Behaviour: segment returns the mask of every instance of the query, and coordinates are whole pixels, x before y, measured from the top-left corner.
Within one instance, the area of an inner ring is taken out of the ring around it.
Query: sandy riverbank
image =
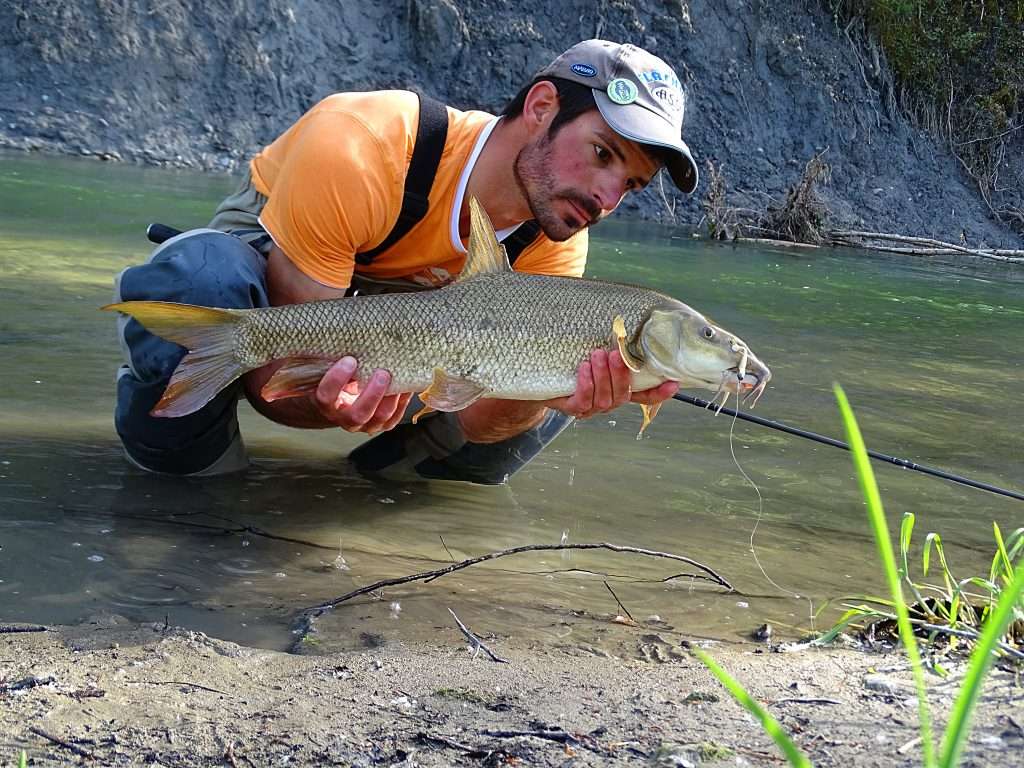
[[[447,635],[421,648],[399,645],[348,654],[294,655],[245,647],[174,627],[140,625],[111,617],[46,632],[0,634],[0,763],[13,764],[18,748],[27,749],[31,765],[82,763],[110,765],[526,765],[783,765],[773,745],[685,648],[638,628],[633,649],[613,658],[544,647],[495,647],[510,663],[493,663]],[[753,646],[711,645],[711,653],[778,717],[818,766],[920,766],[916,737],[916,708],[908,667],[900,656],[845,650],[817,650],[777,653]],[[1024,765],[1024,691],[1019,674],[999,669],[991,677],[978,713],[964,765],[991,766]],[[952,680],[930,680],[933,712],[944,723],[963,668],[953,665]]]

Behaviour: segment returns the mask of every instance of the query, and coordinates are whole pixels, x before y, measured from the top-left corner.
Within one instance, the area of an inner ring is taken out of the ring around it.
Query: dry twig
[[[0,625],[0,634],[29,633],[49,631],[47,627],[38,625]]]
[[[52,735],[37,726],[30,726],[27,730],[53,743],[63,747],[82,757],[92,758],[96,757],[93,753],[73,743]]]
[[[725,178],[724,173],[724,166],[716,167],[713,162],[707,161],[708,177],[707,193],[701,204],[704,210],[704,218],[707,223],[709,236],[714,239],[725,240],[730,240],[742,235],[743,229],[740,223],[738,209],[728,204]]]
[[[826,698],[784,698],[771,703],[774,705],[787,704],[789,703],[808,704],[842,705],[840,704],[844,703],[834,699]]]
[[[449,607],[449,611],[455,620],[460,630],[469,641],[474,650],[474,655],[481,650],[485,652],[491,660],[497,663],[511,663],[508,661],[498,656],[492,651],[470,630],[465,625]]]
[[[611,587],[606,580],[604,584],[608,590],[612,595],[619,607],[632,622],[636,623],[634,618],[625,607]]]
[[[0,693],[5,693],[23,690],[51,684],[56,682],[56,678],[52,676],[41,677],[34,675],[30,676],[12,683],[0,683]]]
[[[232,694],[216,689],[199,684],[186,681],[126,681],[138,685],[176,685],[190,687],[234,698],[238,698]]]
[[[464,560],[442,568],[407,576],[381,580],[367,586],[361,587],[324,603],[305,609],[304,614],[319,612],[334,607],[355,597],[388,587],[420,580],[428,582],[443,576],[479,563],[511,555],[534,551],[548,551],[605,549],[615,552],[636,554],[685,562],[703,571],[706,575],[692,574],[691,578],[706,580],[724,587],[731,592],[736,591],[727,580],[711,568],[685,556],[622,545],[606,543],[574,544],[570,543],[553,545],[534,544],[511,548]]]

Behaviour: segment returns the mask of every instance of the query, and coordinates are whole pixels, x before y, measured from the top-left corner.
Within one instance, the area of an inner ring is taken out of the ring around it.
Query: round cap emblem
[[[614,102],[621,105],[625,105],[635,102],[638,96],[638,91],[637,87],[632,81],[622,78],[617,78],[608,83],[607,90],[607,96]]]

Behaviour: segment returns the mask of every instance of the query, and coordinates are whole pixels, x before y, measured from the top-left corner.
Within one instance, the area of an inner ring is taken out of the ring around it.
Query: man
[[[344,297],[356,293],[428,289],[448,283],[463,267],[469,219],[468,200],[475,196],[488,213],[517,270],[541,274],[581,276],[585,265],[588,227],[613,211],[626,194],[644,188],[664,165],[680,190],[693,192],[698,170],[681,135],[685,99],[677,76],[664,61],[634,46],[589,39],[572,47],[534,77],[497,118],[482,112],[459,112],[402,91],[337,94],[324,99],[251,161],[249,178],[219,208],[209,228],[185,233],[158,247],[148,264],[124,270],[118,281],[116,300],[155,299],[224,307],[268,306]],[[630,373],[617,351],[597,350],[579,368],[575,393],[545,403],[484,399],[457,413],[437,415],[409,424],[411,393],[385,395],[391,375],[379,369],[360,392],[353,381],[359,362],[349,356],[336,362],[311,396],[266,402],[259,392],[281,361],[251,372],[243,378],[242,389],[257,411],[279,423],[305,428],[335,427],[376,436],[349,456],[358,468],[373,472],[401,465],[423,476],[497,483],[516,471],[571,421],[611,410],[629,401],[654,405],[672,396],[678,387],[672,382],[644,392],[630,392]],[[238,387],[227,389],[197,413],[170,420],[149,416],[184,350],[147,333],[135,320],[119,320],[127,363],[119,372],[116,424],[129,458],[142,469],[179,474],[213,474],[244,468],[246,461],[235,415]],[[414,187],[425,174],[428,205],[416,212]]]

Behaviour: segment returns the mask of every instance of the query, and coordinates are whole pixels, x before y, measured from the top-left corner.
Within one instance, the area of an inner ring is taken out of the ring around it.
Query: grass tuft
[[[895,611],[900,638],[910,659],[917,690],[923,761],[926,768],[952,768],[958,764],[969,735],[971,719],[981,693],[983,680],[1011,623],[1024,624],[1024,565],[1018,561],[1024,554],[1024,529],[1018,529],[1005,542],[998,527],[994,526],[997,551],[992,563],[988,580],[974,579],[958,582],[952,577],[938,534],[928,534],[923,557],[923,571],[927,575],[933,548],[940,563],[946,592],[950,597],[948,617],[957,622],[964,584],[981,582],[995,587],[988,590],[988,603],[983,611],[981,632],[977,636],[965,678],[943,737],[940,757],[936,758],[924,681],[924,670],[903,592],[906,583],[919,602],[928,605],[909,576],[909,552],[914,522],[914,515],[904,515],[900,531],[901,567],[898,567],[880,497],[864,442],[849,403],[841,387],[837,383],[834,388],[870,521],[891,594],[891,600],[872,599],[877,603],[889,606]],[[743,687],[703,651],[694,648],[693,652],[709,669],[736,700],[752,714],[795,768],[811,767],[810,761],[795,745],[778,722],[752,698]],[[866,606],[856,606],[846,613],[821,642],[835,635],[870,609]]]

